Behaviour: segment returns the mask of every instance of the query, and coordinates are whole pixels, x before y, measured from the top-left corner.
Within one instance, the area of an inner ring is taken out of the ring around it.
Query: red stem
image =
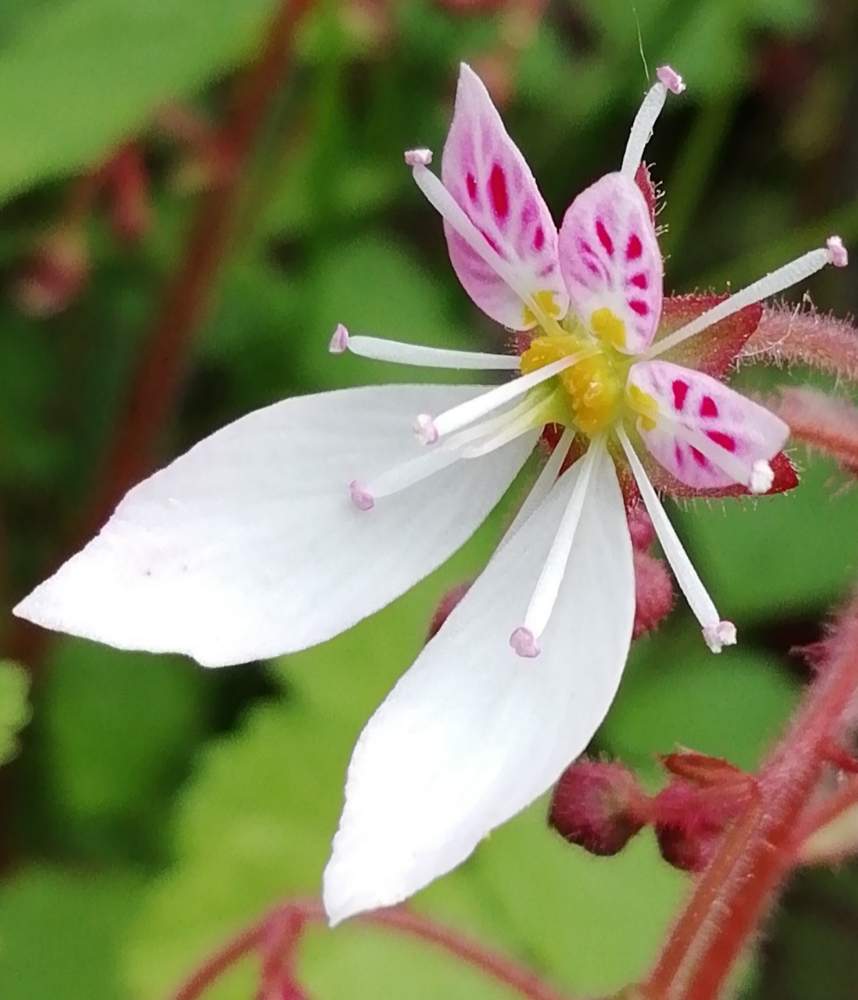
[[[839,628],[827,644],[829,656],[783,739],[771,754],[759,777],[760,796],[728,830],[712,862],[697,882],[688,905],[676,925],[646,986],[648,996],[658,1000],[716,1000],[734,964],[765,914],[776,889],[791,867],[795,832],[808,799],[826,765],[829,741],[839,735],[858,687],[858,600],[841,617]]]
[[[529,1000],[570,1000],[546,984],[532,971],[511,960],[468,939],[456,932],[425,917],[397,908],[370,913],[359,918],[362,923],[392,931],[430,943],[495,980],[507,986]],[[327,924],[323,907],[315,900],[293,900],[285,903],[256,923],[243,931],[208,958],[172,996],[170,1000],[197,1000],[227,969],[262,945],[273,921],[280,921],[291,916],[307,923]]]
[[[809,810],[804,816],[796,831],[793,842],[794,846],[794,853],[798,854],[808,839],[835,820],[842,814],[858,804],[858,778],[852,778],[823,801]],[[795,857],[798,864],[802,863],[800,857]]]
[[[238,85],[233,109],[220,134],[224,147],[229,149],[234,169],[215,179],[211,188],[202,197],[186,243],[182,262],[166,290],[129,390],[127,400],[90,501],[74,532],[73,542],[64,552],[63,559],[99,529],[128,489],[152,470],[160,436],[175,406],[194,334],[201,325],[212,302],[223,263],[227,257],[243,194],[241,179],[274,98],[289,69],[294,31],[310,0],[283,0],[266,33],[265,50]],[[18,620],[9,635],[10,655],[32,666],[41,659],[51,634]]]

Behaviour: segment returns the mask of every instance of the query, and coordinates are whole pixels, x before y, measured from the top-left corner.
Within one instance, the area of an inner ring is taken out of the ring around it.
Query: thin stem
[[[536,973],[428,918],[399,908],[368,913],[359,919],[362,923],[416,938],[437,947],[490,978],[503,984],[529,1000],[570,1000],[542,981]],[[302,923],[327,924],[327,918],[320,903],[312,899],[296,899],[283,904],[251,926],[243,930],[204,961],[175,993],[171,994],[171,1000],[196,1000],[232,966],[262,946],[267,939],[272,922],[280,922],[291,917]]]
[[[826,748],[844,726],[858,686],[858,599],[841,616],[838,628],[828,643],[829,657],[786,733],[767,760],[759,776],[760,795],[730,827],[712,861],[695,886],[687,907],[676,925],[645,988],[647,996],[659,1000],[716,1000],[736,961],[752,937],[793,860],[794,831],[827,761]]]
[[[244,169],[250,160],[280,86],[289,68],[295,27],[309,5],[309,0],[283,0],[268,28],[265,47],[258,60],[238,82],[233,109],[221,133],[221,142],[230,150],[233,169],[214,179],[211,189],[201,198],[180,265],[168,286],[141,355],[107,455],[89,501],[59,564],[99,529],[126,491],[152,469],[160,436],[173,411],[180,388],[194,334],[203,323],[214,298],[219,277],[228,254],[242,204]],[[17,620],[8,640],[10,655],[32,666],[41,659],[52,634]]]
[[[810,838],[836,820],[844,813],[858,804],[858,778],[852,778],[820,803],[810,808],[802,818],[795,832],[793,844],[793,853],[796,864],[802,864],[801,850]]]

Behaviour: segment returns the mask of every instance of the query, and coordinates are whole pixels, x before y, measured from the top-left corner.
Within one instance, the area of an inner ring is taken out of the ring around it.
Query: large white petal
[[[533,446],[535,433],[482,458],[461,462],[393,496],[381,498],[371,511],[360,511],[350,502],[348,485],[353,478],[366,482],[396,463],[422,453],[410,427],[416,413],[439,412],[484,391],[474,386],[372,386],[290,399],[255,412],[227,426],[129,492],[101,533],[16,608],[15,613],[46,627],[102,641],[121,648],[183,652],[212,667],[299,650],[327,639],[388,603],[444,561],[468,538],[504,493]]]
[[[376,712],[360,737],[349,768],[345,807],[325,877],[324,895],[327,912],[334,923],[360,911],[397,903],[464,860],[486,834],[542,794],[587,744],[606,713],[616,691],[629,649],[635,604],[632,553],[621,494],[611,459],[605,453],[595,466],[566,574],[553,615],[541,639],[542,654],[534,660],[521,659],[509,646],[509,636],[523,618],[532,591],[579,472],[575,466],[565,474],[545,502],[502,547],[439,632]]]

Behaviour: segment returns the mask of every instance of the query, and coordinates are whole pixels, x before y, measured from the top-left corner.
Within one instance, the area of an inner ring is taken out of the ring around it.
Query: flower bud
[[[753,777],[744,775],[745,780],[702,788],[686,780],[676,780],[660,792],[652,802],[655,830],[662,856],[672,866],[690,872],[699,872],[708,864],[728,823],[736,817],[747,802],[753,786]]]
[[[549,824],[568,841],[576,844],[593,854],[606,856],[618,853],[632,837],[639,831],[649,818],[649,799],[640,787],[634,774],[622,764],[581,759],[573,764],[564,772],[554,790],[549,813]]]
[[[672,578],[664,562],[660,559],[641,551],[635,551],[633,555],[635,576],[636,606],[632,637],[637,638],[657,627],[672,609],[675,597]]]

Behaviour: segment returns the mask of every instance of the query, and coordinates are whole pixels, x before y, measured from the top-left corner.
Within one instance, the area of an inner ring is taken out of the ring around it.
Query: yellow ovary
[[[603,307],[594,311],[590,318],[590,324],[594,333],[607,344],[619,350],[625,349],[626,343],[626,330],[624,322],[609,308]]]
[[[589,338],[573,332],[535,337],[527,351],[521,356],[521,372],[527,374],[562,358],[588,352],[592,353],[559,374],[557,378],[564,391],[571,421],[582,432],[591,438],[606,429],[620,417],[623,400],[623,390],[627,365],[622,357],[612,350],[594,342]]]

